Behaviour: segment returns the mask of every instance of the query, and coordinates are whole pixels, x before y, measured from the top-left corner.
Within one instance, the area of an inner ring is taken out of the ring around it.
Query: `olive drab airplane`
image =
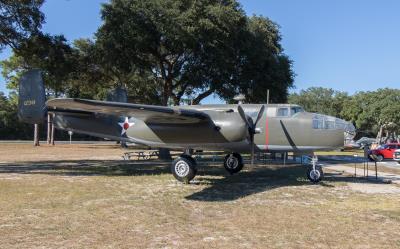
[[[300,154],[308,154],[321,150],[330,150],[343,147],[345,134],[350,134],[354,132],[354,126],[346,121],[330,116],[306,112],[299,105],[285,104],[202,105],[180,106],[159,106],[79,99],[60,98],[52,99],[46,102],[43,81],[39,70],[30,70],[21,77],[19,95],[19,118],[28,123],[42,123],[47,113],[52,113],[54,117],[53,121],[56,128],[123,142],[130,142],[155,148],[167,148],[184,151],[182,155],[174,160],[171,167],[171,171],[176,179],[183,182],[188,182],[196,176],[196,161],[188,152],[194,150],[212,150],[223,151],[227,153],[224,162],[224,167],[232,174],[240,171],[244,165],[241,153],[251,153],[251,163],[253,163],[255,151],[276,152],[292,152]],[[323,175],[322,168],[314,166],[307,169],[307,176],[313,182],[319,182]]]

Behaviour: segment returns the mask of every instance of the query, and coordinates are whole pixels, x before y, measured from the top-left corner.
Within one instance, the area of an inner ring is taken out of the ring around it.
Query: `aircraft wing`
[[[58,112],[97,113],[121,116],[130,116],[141,120],[149,124],[160,124],[183,123],[181,124],[207,122],[211,119],[206,113],[195,110],[189,110],[177,108],[173,108],[164,106],[147,105],[113,102],[78,99],[71,99],[65,98],[63,99],[54,99],[47,101],[47,106],[49,111]]]

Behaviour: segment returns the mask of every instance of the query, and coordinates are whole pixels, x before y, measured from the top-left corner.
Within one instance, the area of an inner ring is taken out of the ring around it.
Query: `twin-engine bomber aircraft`
[[[54,124],[56,128],[118,141],[131,142],[156,148],[168,148],[186,151],[172,162],[171,171],[176,179],[183,182],[188,182],[196,176],[196,160],[187,152],[193,150],[215,150],[228,152],[223,165],[230,174],[239,172],[244,166],[243,160],[240,153],[251,153],[252,164],[255,151],[276,152],[285,152],[290,151],[300,154],[312,153],[317,150],[331,150],[336,148],[343,147],[345,133],[354,133],[354,126],[350,123],[334,117],[306,112],[298,105],[282,104],[207,105],[177,106],[171,107],[78,99],[53,99],[46,102],[43,81],[39,70],[30,70],[22,76],[20,83],[19,98],[19,117],[25,122],[34,124],[43,122],[47,112],[54,115]],[[307,177],[313,182],[319,182],[323,175],[322,168],[313,166],[307,170]]]

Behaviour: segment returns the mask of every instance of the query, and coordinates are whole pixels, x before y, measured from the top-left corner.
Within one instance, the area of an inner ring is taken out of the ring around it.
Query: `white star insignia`
[[[124,122],[120,123],[117,123],[122,127],[121,134],[122,135],[124,135],[129,128],[135,124],[134,122],[130,123],[132,122],[129,122],[129,118],[127,117],[126,117]]]

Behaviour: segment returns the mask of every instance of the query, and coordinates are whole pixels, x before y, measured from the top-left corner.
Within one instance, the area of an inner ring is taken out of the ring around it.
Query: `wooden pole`
[[[54,113],[51,118],[51,145],[55,145],[54,136],[55,131],[54,122]]]
[[[52,127],[51,120],[51,115],[49,112],[47,115],[47,144],[51,144],[51,125]]]
[[[34,124],[34,146],[40,146],[39,139],[39,126],[38,124]]]

